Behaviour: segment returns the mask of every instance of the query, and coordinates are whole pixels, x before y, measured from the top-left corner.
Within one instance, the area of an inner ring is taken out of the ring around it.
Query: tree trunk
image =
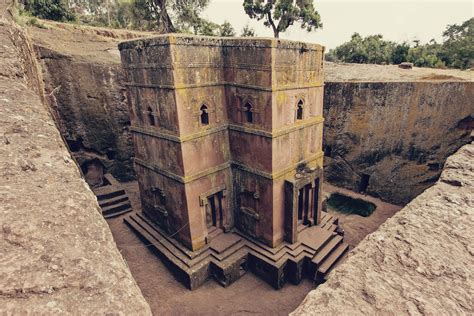
[[[275,38],[279,38],[279,31],[277,27],[276,27],[274,22],[271,16],[271,12],[268,12],[267,17],[268,21],[272,28],[274,35]]]
[[[279,31],[276,29],[273,30],[274,34],[274,38],[279,38]]]

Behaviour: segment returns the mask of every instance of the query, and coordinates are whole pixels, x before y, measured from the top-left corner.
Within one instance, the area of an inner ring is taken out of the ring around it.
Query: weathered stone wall
[[[354,190],[361,189],[372,195],[397,204],[405,204],[435,183],[439,176],[446,158],[469,141],[470,133],[474,125],[474,81],[450,79],[446,81],[371,82],[331,81],[325,83],[324,107],[325,127],[324,134],[326,179],[331,183]],[[368,180],[367,188],[361,183]]]
[[[446,158],[466,142],[467,127],[472,125],[473,102],[467,102],[472,98],[473,82],[468,73],[455,70],[420,69],[403,70],[393,66],[367,65],[352,65],[325,63],[325,131],[326,153],[332,152],[325,160],[328,179],[335,184],[357,190],[364,174],[369,175],[368,192],[395,203],[404,204],[435,182]],[[129,133],[129,118],[123,92],[123,77],[119,67],[120,60],[116,47],[119,39],[135,37],[146,34],[45,22],[49,29],[29,28],[42,60],[47,94],[56,111],[62,132],[69,141],[74,157],[82,164],[96,159],[118,178],[124,180],[135,177],[131,159],[133,153]],[[167,119],[160,122],[161,127],[175,133],[179,123],[167,105],[174,103],[174,94],[161,94],[155,105],[161,116],[168,115]],[[244,68],[238,72],[225,72],[225,80],[248,80],[262,84],[272,79],[262,69],[249,76]],[[282,97],[273,106],[280,114],[274,123],[284,125],[291,122],[290,108],[281,106],[293,101]],[[269,107],[260,107],[254,116],[266,130],[273,123],[264,118],[270,117]],[[225,57],[229,60],[250,56],[249,63],[259,63],[242,48]],[[229,111],[228,118],[237,125],[243,119],[241,111]],[[309,96],[306,105],[319,104],[321,94]],[[290,78],[296,74],[283,71],[275,72],[274,78]],[[265,105],[269,99],[262,94],[252,102]],[[144,122],[149,119],[142,112],[136,113],[137,119]],[[153,78],[157,82],[170,81],[161,71],[162,77]],[[238,87],[239,94],[250,95],[249,89]],[[162,155],[172,156],[174,151],[166,149],[160,150]],[[210,98],[214,91],[210,87],[206,95]],[[278,59],[284,62],[288,57],[283,54]],[[182,77],[182,84],[191,78]],[[179,60],[186,60],[187,56],[181,55]],[[194,126],[180,126],[185,130]],[[156,51],[161,57],[166,55]]]
[[[56,111],[62,133],[68,143],[70,149],[77,161],[83,168],[84,173],[87,173],[87,163],[95,159],[99,160],[104,168],[104,172],[110,172],[117,178],[124,181],[134,179],[134,173],[132,159],[132,144],[128,129],[130,122],[122,76],[122,70],[119,64],[112,62],[108,63],[91,60],[83,60],[76,56],[67,56],[44,47],[37,45],[36,49],[43,71],[45,93],[50,104]]]
[[[41,65],[46,99],[50,105],[61,133],[66,140],[75,160],[80,164],[87,178],[88,169],[98,168],[111,173],[119,180],[131,180],[135,178],[132,159],[133,155],[133,147],[129,131],[130,121],[125,91],[123,73],[117,48],[118,40],[146,35],[146,33],[131,32],[79,26],[43,21],[45,28],[31,27],[28,30],[32,37],[37,57]]]
[[[377,231],[369,235],[349,254],[349,258],[333,271],[328,281],[309,293],[305,300],[292,315],[338,315],[343,314],[366,315],[397,315],[401,314],[422,315],[461,315],[474,313],[473,296],[474,273],[472,268],[474,264],[474,186],[474,144],[467,144],[446,161],[440,180],[433,187],[429,188],[381,226]]]
[[[28,37],[8,21],[0,20],[0,179],[0,301],[0,314],[116,314],[151,315],[150,310],[117,248],[107,225],[101,214],[96,198],[81,177],[78,168],[72,160],[48,110],[42,103],[37,93],[41,89],[35,88],[35,69],[31,69],[34,56],[28,54],[31,46],[26,41]],[[4,9],[0,3],[0,11]]]
[[[212,226],[229,229],[235,224],[242,231],[272,246],[279,245],[289,233],[290,228],[296,231],[297,211],[286,207],[285,201],[294,197],[284,198],[286,181],[301,179],[300,183],[311,178],[310,174],[321,168],[323,163],[322,142],[322,119],[323,78],[322,63],[323,49],[320,45],[281,40],[204,37],[174,34],[168,34],[156,37],[123,42],[119,46],[127,80],[133,136],[135,144],[137,169],[144,211],[172,232],[176,231],[180,240],[194,250],[204,246]],[[318,222],[319,198],[310,197],[313,187],[307,190],[306,199],[307,217]],[[159,197],[174,195],[179,186],[185,188],[186,195],[168,199]],[[173,148],[172,155],[164,156],[162,148]],[[207,202],[215,198],[217,193],[219,202]],[[213,203],[220,205],[216,212]],[[215,217],[215,224],[211,225],[211,218]],[[176,184],[169,186],[170,179]],[[285,220],[293,223],[285,225]]]

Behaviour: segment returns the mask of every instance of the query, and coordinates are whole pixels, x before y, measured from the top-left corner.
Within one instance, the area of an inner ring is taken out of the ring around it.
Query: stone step
[[[126,201],[112,205],[106,207],[102,207],[102,213],[104,216],[107,215],[114,213],[116,213],[131,207],[130,201],[127,199]]]
[[[131,207],[124,209],[120,211],[107,214],[103,214],[103,217],[107,219],[108,218],[110,218],[122,215],[123,214],[133,211]]]
[[[341,255],[337,261],[326,273],[323,278],[324,281],[327,281],[333,269],[334,269],[340,264],[343,262],[344,262],[348,255],[349,251],[347,250]]]
[[[172,246],[171,248],[170,245],[166,245],[167,242],[159,235],[156,235],[153,230],[148,230],[148,226],[141,218],[137,217],[132,214],[127,216],[123,219],[126,224],[143,239],[149,244],[153,245],[157,249],[167,257],[171,262],[182,270],[186,272],[189,268]],[[176,260],[172,259],[176,257]]]
[[[337,224],[332,224],[330,225],[326,225],[325,229],[328,231],[335,232],[338,226]]]
[[[100,202],[101,200],[113,198],[122,195],[126,195],[125,190],[119,187],[111,185],[107,186],[105,186],[97,188],[96,187],[93,191],[97,197],[97,198]]]
[[[160,230],[151,220],[144,216],[139,213],[135,213],[123,219],[127,224],[131,223],[135,223],[139,225],[139,226],[156,240],[171,253],[181,261],[189,266],[190,266],[203,259],[200,258],[204,252],[206,252],[208,248],[206,247],[200,250],[194,252],[188,249],[177,241],[170,237],[165,233]]]
[[[106,207],[123,202],[128,200],[128,196],[126,195],[120,195],[112,198],[106,199],[104,199],[99,201],[99,204],[101,208]]]
[[[313,257],[312,262],[316,264],[318,266],[332,253],[343,240],[343,237],[339,236],[340,235],[336,235],[331,238],[321,250]]]
[[[322,263],[318,268],[318,276],[316,276],[320,279],[325,277],[332,268],[336,265],[339,260],[349,249],[349,245],[345,243],[340,243]]]
[[[223,233],[223,230],[219,228],[215,227],[211,228],[208,234],[208,237],[209,241],[212,240],[218,236]]]
[[[112,185],[120,185],[120,183],[114,178],[112,174],[108,173],[106,174],[104,174],[104,178]]]
[[[242,240],[241,239],[241,238],[233,234],[223,234],[221,230],[221,234],[218,236],[213,238],[209,245],[210,248],[220,254],[223,254],[233,246]]]

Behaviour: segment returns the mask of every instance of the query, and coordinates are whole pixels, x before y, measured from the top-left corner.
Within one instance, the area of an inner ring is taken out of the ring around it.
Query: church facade
[[[191,251],[199,251],[223,234],[236,231],[254,241],[273,248],[298,242],[300,232],[321,222],[321,193],[323,158],[322,144],[323,122],[323,46],[275,39],[199,37],[171,34],[151,38],[123,42],[119,46],[127,80],[127,94],[129,99],[136,166],[143,212],[165,234],[174,238]]]

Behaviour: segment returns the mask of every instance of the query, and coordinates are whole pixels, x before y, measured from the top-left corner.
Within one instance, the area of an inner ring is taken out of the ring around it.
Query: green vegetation
[[[76,18],[73,12],[69,8],[65,0],[25,0],[23,4],[26,11],[30,13],[34,16],[42,19],[46,19],[64,22],[69,21],[74,21]]]
[[[213,36],[235,36],[236,32],[230,23],[226,21],[220,25],[199,17],[207,6],[210,0],[83,0],[39,0],[22,0],[21,4],[24,14],[44,19],[59,21],[74,21],[93,26],[104,26],[118,28],[157,32],[162,33],[179,32]]]
[[[355,199],[351,197],[338,193],[333,193],[327,200],[327,205],[337,211],[344,213],[352,214],[356,214],[365,217],[367,217],[373,213],[376,208],[375,204],[365,201],[361,199]]]
[[[243,28],[240,35],[242,37],[256,37],[255,30],[247,24]]]
[[[330,61],[340,61],[354,63],[393,64],[398,64],[402,62],[412,62],[415,66],[422,67],[433,67],[442,68],[447,67],[465,69],[470,68],[474,66],[474,17],[459,25],[448,25],[443,35],[443,43],[440,44],[433,40],[425,44],[420,44],[419,41],[415,41],[412,46],[408,43],[398,43],[384,40],[382,35],[371,35],[364,38],[357,33],[353,34],[350,41],[343,44],[328,52],[326,59]]]
[[[292,0],[244,0],[243,6],[246,13],[251,19],[264,20],[264,25],[272,29],[275,38],[278,38],[280,33],[286,31],[288,27],[292,25],[296,22],[300,23],[301,27],[309,32],[322,27],[320,16],[318,12],[314,8],[312,0],[299,0],[295,2]]]

